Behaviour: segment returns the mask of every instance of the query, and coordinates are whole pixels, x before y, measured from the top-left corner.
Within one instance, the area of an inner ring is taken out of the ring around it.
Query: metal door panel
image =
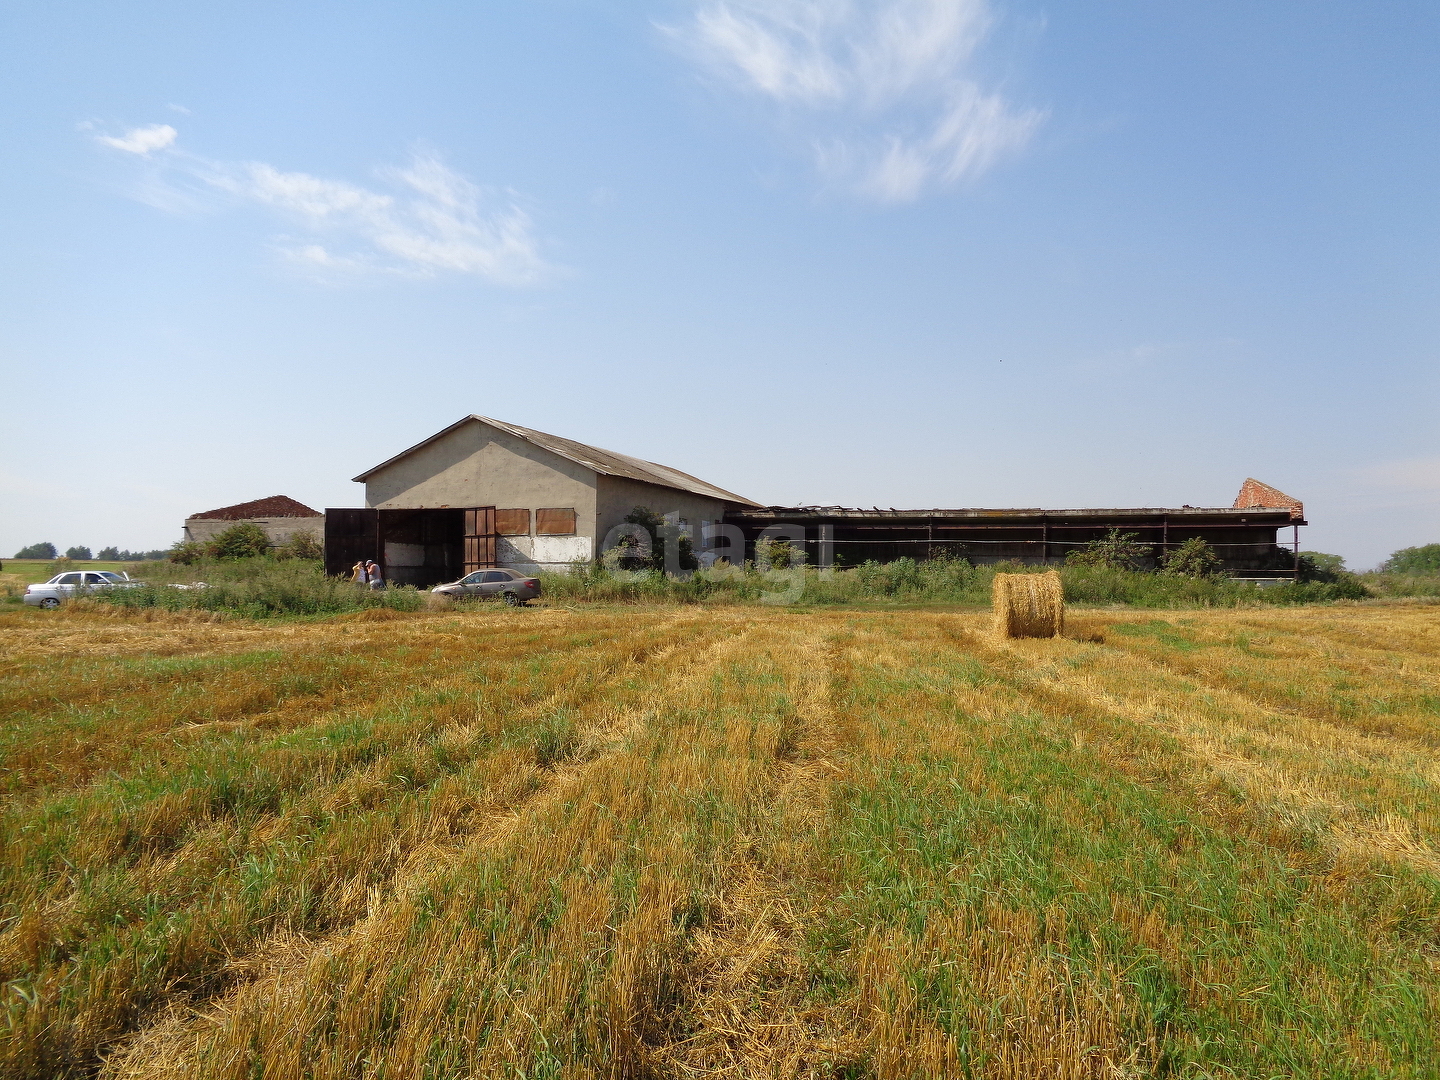
[[[371,508],[328,508],[325,512],[325,570],[328,575],[348,577],[354,564],[361,559],[381,561],[381,552],[379,536],[379,511]]]
[[[490,568],[496,566],[495,506],[465,509],[464,514],[464,570],[466,574],[482,568]]]

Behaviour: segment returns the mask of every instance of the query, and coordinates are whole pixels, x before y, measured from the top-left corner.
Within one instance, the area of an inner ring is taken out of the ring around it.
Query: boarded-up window
[[[536,511],[536,535],[571,535],[576,533],[577,512],[572,508],[541,508]]]
[[[495,514],[496,532],[500,535],[508,536],[517,535],[528,535],[530,531],[530,511],[526,509],[497,509]]]

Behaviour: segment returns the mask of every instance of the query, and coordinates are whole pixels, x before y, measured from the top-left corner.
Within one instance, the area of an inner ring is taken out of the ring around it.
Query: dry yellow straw
[[[1042,574],[995,574],[992,593],[995,632],[1003,637],[1054,637],[1063,633],[1064,617],[1063,591],[1059,572],[1052,571]]]

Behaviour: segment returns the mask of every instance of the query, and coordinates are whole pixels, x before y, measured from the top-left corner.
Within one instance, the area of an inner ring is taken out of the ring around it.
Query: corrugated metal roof
[[[189,519],[226,520],[244,520],[254,518],[293,517],[320,517],[324,514],[284,495],[277,495],[191,515]]]
[[[672,468],[483,416],[472,414],[353,479],[358,482],[435,441],[467,423],[479,422],[505,432],[601,474],[626,478],[679,490],[745,506],[759,506],[755,502]]]
[[[840,519],[907,519],[920,520],[949,518],[986,520],[991,519],[1088,518],[1120,520],[1169,517],[1179,522],[1189,518],[1218,518],[1243,520],[1242,515],[1262,517],[1266,514],[1293,516],[1294,511],[1286,508],[1180,507],[1044,509],[1038,508],[934,508],[930,509],[860,508],[833,506],[764,506],[745,511],[743,515],[750,518],[773,517],[828,517]]]

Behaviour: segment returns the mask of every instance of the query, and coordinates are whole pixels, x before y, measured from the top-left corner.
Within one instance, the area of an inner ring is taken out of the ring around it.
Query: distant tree
[[[30,545],[21,549],[13,557],[17,559],[55,559],[58,555],[58,550],[53,543],[45,542]]]
[[[95,557],[97,559],[107,561],[120,561],[122,557],[119,549],[114,546],[110,546],[101,549]]]
[[[1199,578],[1210,577],[1220,573],[1222,561],[1211,545],[1202,538],[1194,537],[1183,542],[1162,558],[1162,568],[1166,573],[1181,576]]]
[[[269,554],[272,546],[269,537],[261,527],[251,522],[241,522],[218,534],[206,544],[207,554],[216,559],[230,560],[263,556]]]
[[[1346,569],[1343,557],[1338,555],[1309,551],[1299,553],[1299,580],[1333,583],[1352,576]]]
[[[1140,561],[1149,554],[1150,546],[1136,542],[1137,533],[1123,533],[1113,527],[1104,537],[1090,542],[1078,549],[1071,551],[1066,557],[1066,564],[1129,570],[1138,568]]]
[[[93,556],[90,548],[86,546],[75,546],[66,550],[66,557],[75,560],[91,560]]]
[[[1396,550],[1381,566],[1381,570],[1387,573],[1410,575],[1433,575],[1440,574],[1440,543],[1419,546]]]

